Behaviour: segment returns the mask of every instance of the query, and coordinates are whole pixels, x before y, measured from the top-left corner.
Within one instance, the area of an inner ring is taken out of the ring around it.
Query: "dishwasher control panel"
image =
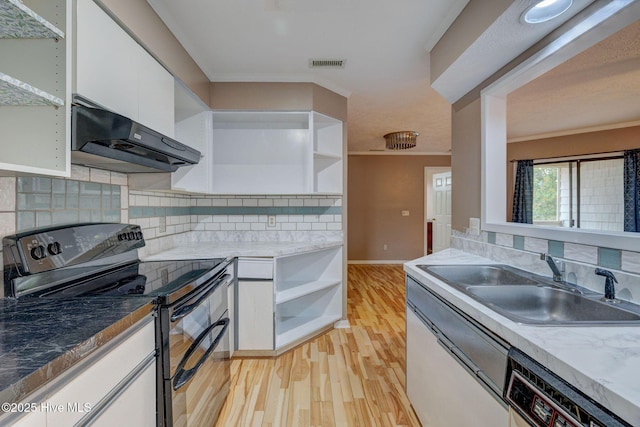
[[[533,426],[548,427],[632,427],[555,374],[551,372],[519,350],[512,347],[509,351],[507,369],[507,383],[504,396],[509,405],[513,408]]]
[[[529,421],[540,427],[576,427],[583,426],[583,424],[578,424],[557,405],[544,396],[541,392],[537,391],[532,387],[518,373],[512,373],[508,391],[508,396],[510,404],[516,407],[523,416]],[[599,426],[594,423],[593,427]]]

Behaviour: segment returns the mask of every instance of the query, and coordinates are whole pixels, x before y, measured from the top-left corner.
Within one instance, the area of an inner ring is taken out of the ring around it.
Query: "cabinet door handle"
[[[226,332],[229,325],[230,319],[227,317],[216,322],[211,325],[191,344],[177,368],[173,383],[173,389],[177,390],[186,384],[198,371],[219,343]],[[208,335],[211,330],[219,326],[223,326],[222,330],[219,333],[206,351],[193,368],[184,370],[184,366],[191,356],[198,348],[202,342]]]
[[[230,275],[226,274],[221,277],[212,279],[209,283],[204,286],[208,286],[207,287],[196,300],[196,301],[190,304],[179,306],[181,307],[176,308],[170,318],[171,322],[174,322],[186,316],[194,310],[216,289],[226,280],[229,281]]]

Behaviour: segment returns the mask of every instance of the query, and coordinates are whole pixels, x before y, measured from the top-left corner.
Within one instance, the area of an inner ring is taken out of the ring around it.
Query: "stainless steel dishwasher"
[[[407,392],[424,427],[443,425],[479,425],[506,426],[508,422],[508,407],[503,397],[509,344],[491,332],[411,277],[407,276],[406,286],[407,294]]]

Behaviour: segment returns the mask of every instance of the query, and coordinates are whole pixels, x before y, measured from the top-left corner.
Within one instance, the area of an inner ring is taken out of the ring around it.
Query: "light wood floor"
[[[404,390],[405,378],[405,354],[404,275],[401,266],[349,265],[348,270],[348,317],[351,327],[347,329],[334,329],[276,358],[256,359],[237,359],[232,362],[231,390],[216,426],[290,426],[294,427],[315,426],[420,426],[419,422],[412,410]]]

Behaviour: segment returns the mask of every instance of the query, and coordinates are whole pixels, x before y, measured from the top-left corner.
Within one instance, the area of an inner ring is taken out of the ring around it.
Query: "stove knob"
[[[143,239],[143,235],[142,232],[138,231],[136,234],[137,240],[141,240]]]
[[[118,240],[121,241],[126,240],[126,235],[125,233],[121,233],[119,234],[118,235]]]
[[[41,260],[47,257],[46,251],[44,246],[42,244],[31,249],[30,253],[31,257],[35,260]]]
[[[128,232],[128,240],[135,240],[136,235],[135,234],[135,233],[131,231],[132,232]]]
[[[57,255],[62,253],[62,248],[59,242],[53,242],[48,245],[47,249],[50,255]]]

